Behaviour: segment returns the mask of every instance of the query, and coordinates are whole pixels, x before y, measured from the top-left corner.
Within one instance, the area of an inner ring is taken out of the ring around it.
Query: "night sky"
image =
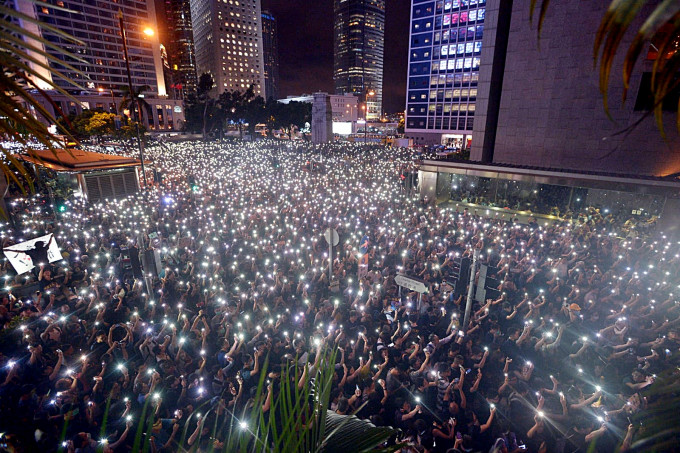
[[[333,0],[262,0],[262,10],[268,10],[276,17],[278,25],[280,68],[280,93],[281,97],[319,91],[334,92],[333,78]],[[384,110],[388,113],[400,112],[404,110],[408,54],[409,16],[410,0],[386,0],[386,11],[383,94]]]

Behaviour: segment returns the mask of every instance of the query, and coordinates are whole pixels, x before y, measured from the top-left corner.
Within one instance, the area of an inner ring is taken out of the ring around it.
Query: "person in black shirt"
[[[49,248],[55,236],[50,235],[50,239],[46,241],[37,241],[34,243],[32,248],[25,250],[18,250],[10,248],[5,248],[2,250],[6,252],[21,253],[29,256],[34,267],[43,266],[49,262],[48,253]]]

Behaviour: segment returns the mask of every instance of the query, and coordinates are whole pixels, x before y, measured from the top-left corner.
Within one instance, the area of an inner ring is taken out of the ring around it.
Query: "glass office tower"
[[[368,110],[367,115],[360,114],[370,121],[379,119],[382,112],[382,94],[384,43],[385,0],[334,0],[334,74],[335,92],[340,95],[353,94],[360,98],[362,112]]]
[[[276,18],[268,11],[262,12],[262,34],[263,44],[264,66],[265,91],[268,98],[278,99],[279,93],[279,65],[278,34]]]
[[[474,122],[486,7],[486,0],[412,0],[405,129],[407,136],[416,138],[427,137],[426,142],[438,141],[454,147],[467,148],[470,144]]]

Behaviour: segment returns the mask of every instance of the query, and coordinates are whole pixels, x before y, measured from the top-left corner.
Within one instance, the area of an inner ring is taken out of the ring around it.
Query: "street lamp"
[[[367,139],[368,119],[368,115],[369,111],[368,106],[368,98],[375,95],[375,92],[372,90],[365,94],[367,95],[366,96],[364,108],[365,112],[364,116],[365,118],[365,133],[365,137],[364,144],[367,145]]]
[[[140,133],[139,124],[143,117],[141,103],[137,96],[136,102],[131,100],[131,111],[133,119],[136,123],[136,132],[138,145],[140,156],[141,167],[145,188],[148,187],[144,164],[144,159],[143,148]],[[118,15],[124,53],[124,57],[126,66],[129,94],[132,99],[134,91],[133,90],[131,74],[128,53],[127,42],[127,38],[123,20],[123,14],[121,9],[118,10]],[[153,36],[153,30],[147,27],[143,32],[148,36]],[[139,113],[139,121],[136,120],[135,105],[136,103]]]
[[[154,36],[155,33],[153,29],[149,27],[148,27],[144,29],[143,32],[146,36],[150,37]]]
[[[110,87],[109,91],[111,95],[111,98],[113,103],[115,114],[118,115],[118,111],[114,96],[113,91]],[[103,87],[99,87],[98,90],[101,94],[102,93],[105,91]]]
[[[361,107],[364,112],[364,145],[366,145],[367,141],[367,107],[366,103]]]

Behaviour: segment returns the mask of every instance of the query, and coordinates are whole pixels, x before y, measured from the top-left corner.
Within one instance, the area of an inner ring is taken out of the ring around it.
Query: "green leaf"
[[[597,65],[599,55],[599,82],[600,90],[603,96],[603,101],[605,112],[610,119],[611,117],[608,106],[608,96],[609,80],[612,66],[619,46],[624,36],[630,25],[646,2],[648,0],[614,0],[610,5],[601,23],[596,36],[594,47],[594,60]],[[601,56],[599,50],[602,49]]]
[[[345,453],[350,451],[357,452],[369,451],[374,449],[386,441],[397,432],[391,427],[377,427],[368,421],[360,419],[353,415],[340,415],[333,412],[328,412],[326,416],[326,421],[327,427],[330,432],[324,441],[323,447],[319,452],[326,453]]]
[[[539,18],[537,30],[537,34],[540,39],[541,32],[549,4],[551,0],[542,0],[539,14]],[[537,0],[530,0],[530,22],[533,23],[535,11],[537,3]]]
[[[623,69],[624,93],[624,101],[628,89],[632,71],[643,47],[645,43],[651,41],[661,27],[669,22],[680,13],[680,2],[677,0],[665,0],[657,6],[649,17],[645,21],[638,31],[626,54]],[[673,35],[669,34],[666,41],[673,39]],[[663,59],[663,54],[659,53],[659,59]]]

